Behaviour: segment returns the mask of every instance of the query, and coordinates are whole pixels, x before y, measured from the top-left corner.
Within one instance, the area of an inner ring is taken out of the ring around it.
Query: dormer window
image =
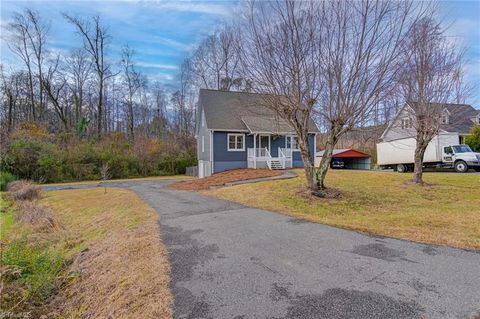
[[[410,118],[407,117],[402,119],[402,129],[411,129],[412,127],[412,122],[411,118]]]
[[[445,114],[441,116],[441,124],[449,124],[449,116]]]

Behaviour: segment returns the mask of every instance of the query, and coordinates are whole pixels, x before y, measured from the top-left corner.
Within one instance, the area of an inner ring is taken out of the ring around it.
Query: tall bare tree
[[[414,174],[414,182],[419,184],[423,183],[423,160],[426,149],[431,140],[438,134],[445,110],[445,104],[463,99],[461,95],[465,93],[462,76],[464,51],[460,49],[446,37],[440,23],[430,17],[426,17],[416,22],[408,34],[402,52],[402,59],[400,63],[402,71],[399,75],[399,84],[405,99],[409,105],[408,111],[415,134],[416,141]]]
[[[92,65],[91,61],[88,57],[86,51],[82,49],[74,49],[66,59],[66,67],[67,77],[69,81],[68,85],[73,97],[73,102],[75,106],[75,123],[76,125],[80,122],[83,117],[83,112],[82,108],[84,103],[84,97],[85,87],[89,78]]]
[[[202,41],[192,56],[191,61],[192,82],[198,87],[202,88],[224,90],[240,89],[244,83],[244,79],[240,75],[239,71],[240,63],[240,56],[239,52],[241,43],[240,38],[240,34],[234,25],[224,25]]]
[[[71,16],[67,14],[63,14],[67,21],[74,25],[84,42],[84,48],[92,58],[97,77],[98,91],[98,98],[96,115],[97,119],[97,134],[98,138],[101,138],[103,132],[104,110],[104,88],[106,79],[109,77],[110,64],[106,60],[106,51],[110,36],[106,28],[102,24],[99,16],[98,15],[91,18],[91,21],[87,20],[83,20],[77,17]]]
[[[42,69],[45,56],[45,46],[49,29],[49,25],[41,19],[39,13],[27,8],[21,13],[15,12],[11,21],[8,26],[10,33],[10,38],[8,44],[11,51],[21,59],[27,69],[28,79],[28,87],[30,103],[30,119],[35,120],[43,117],[46,110],[43,93],[43,88],[40,84],[40,80],[42,73]],[[38,91],[38,98],[35,96]]]
[[[319,73],[325,86],[318,100],[318,111],[320,116],[326,123],[326,140],[324,153],[317,174],[318,188],[325,188],[325,178],[330,165],[333,151],[340,137],[350,130],[361,125],[374,116],[377,106],[387,98],[397,71],[395,67],[401,53],[401,45],[410,26],[417,16],[423,12],[421,5],[415,7],[412,1],[325,1],[318,6],[317,19],[321,21],[319,54],[317,55],[320,61]]]
[[[155,113],[154,122],[156,133],[160,138],[164,138],[167,126],[167,120],[168,122],[167,113],[167,103],[168,105],[167,95],[161,83],[155,82],[152,86],[152,96],[153,94]]]
[[[64,130],[67,131],[69,130],[69,113],[68,104],[65,98],[65,92],[67,81],[64,75],[60,71],[60,56],[58,56],[52,60],[49,66],[47,71],[41,77],[41,85],[45,92],[47,96],[49,101],[52,103],[54,111],[57,115],[62,124]]]
[[[127,107],[127,122],[129,137],[132,142],[134,141],[134,128],[135,124],[134,117],[134,99],[136,94],[142,85],[142,77],[140,73],[136,70],[134,60],[133,60],[135,52],[127,45],[125,45],[122,50],[122,58],[121,60],[122,74],[126,90],[124,103]]]
[[[318,38],[319,21],[315,16],[315,7],[319,4],[314,2],[298,2],[291,0],[272,2],[251,2],[242,54],[242,62],[246,77],[252,81],[253,85],[252,90],[258,93],[265,93],[262,103],[264,107],[273,110],[293,127],[298,138],[298,145],[304,165],[308,187],[315,190],[314,173],[314,167],[308,144],[309,121],[314,107],[321,91],[322,83],[318,75],[319,69],[317,47],[320,43]]]

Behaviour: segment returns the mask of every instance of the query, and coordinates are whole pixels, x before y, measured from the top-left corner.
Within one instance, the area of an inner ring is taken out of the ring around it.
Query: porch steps
[[[275,170],[279,170],[284,169],[284,168],[279,160],[273,160],[272,158],[271,162],[270,169]]]

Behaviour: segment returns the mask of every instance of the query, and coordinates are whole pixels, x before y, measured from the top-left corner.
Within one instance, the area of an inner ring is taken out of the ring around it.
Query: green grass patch
[[[4,171],[0,171],[0,191],[5,191],[8,184],[9,183],[15,180],[16,180],[16,176],[8,172]]]

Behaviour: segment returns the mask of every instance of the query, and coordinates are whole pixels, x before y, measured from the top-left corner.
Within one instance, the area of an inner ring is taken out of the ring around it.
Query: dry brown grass
[[[260,178],[277,176],[281,175],[281,172],[264,169],[237,169],[214,174],[211,176],[200,179],[176,182],[169,187],[179,190],[186,190],[195,191],[209,189],[210,187],[221,186],[225,185],[229,183],[240,181]]]
[[[16,309],[21,312],[29,313],[32,318],[39,318],[41,314],[49,318],[83,318],[87,319],[102,318],[172,318],[172,298],[169,288],[169,276],[170,270],[166,250],[161,241],[157,213],[134,193],[128,190],[110,187],[106,195],[101,188],[47,192],[40,201],[25,201],[17,202],[17,209],[12,213],[2,215],[2,231],[7,231],[5,245],[19,239],[47,252],[52,256],[59,256],[64,267],[54,279],[48,279],[57,286],[49,298],[41,303],[33,304],[28,297],[15,306],[9,305],[9,309]],[[18,290],[19,296],[26,288],[11,281],[10,293]],[[41,226],[48,228],[53,231],[40,231]],[[31,275],[42,276],[47,274],[35,273]]]
[[[436,173],[425,173],[424,177],[429,186],[411,185],[405,182],[412,179],[412,174],[403,174],[383,172],[364,171],[330,170],[327,176],[327,186],[340,190],[343,195],[339,198],[320,198],[313,196],[306,196],[302,191],[305,187],[305,179],[303,171],[297,170],[299,177],[292,179],[280,180],[249,184],[204,191],[205,194],[255,207],[279,212],[299,218],[371,234],[393,237],[427,243],[438,244],[470,249],[480,249],[480,176],[472,174]]]
[[[24,223],[30,224],[36,227],[38,231],[52,231],[61,228],[60,224],[56,220],[53,215],[50,209],[40,206],[36,202],[26,201],[19,201],[18,204],[15,216],[15,219]]]
[[[22,201],[29,200],[29,201],[39,199],[41,195],[41,189],[39,186],[35,185],[28,181],[24,180],[21,180],[12,182],[7,185],[7,190],[11,195],[14,200],[18,201]]]
[[[54,315],[70,318],[171,318],[172,297],[169,288],[169,267],[166,250],[160,240],[160,233],[157,214],[134,193],[123,189],[109,188],[108,193],[104,194],[102,189],[69,190],[48,193],[42,203],[52,209],[68,231],[67,243],[83,251],[76,258],[70,269],[70,279],[52,303]]]

